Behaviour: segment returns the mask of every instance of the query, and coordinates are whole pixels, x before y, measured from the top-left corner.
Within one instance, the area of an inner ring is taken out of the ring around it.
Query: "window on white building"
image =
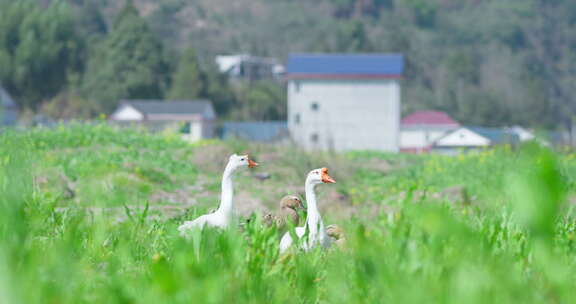
[[[296,93],[300,92],[300,83],[299,81],[295,81],[294,84],[295,92],[298,92]]]
[[[317,102],[312,102],[311,105],[311,110],[316,111],[320,110],[319,109],[319,103]]]
[[[191,123],[189,122],[183,122],[185,123],[181,124],[180,133],[189,134],[190,134],[191,130]]]
[[[295,113],[294,120],[295,124],[300,124],[300,119],[301,121],[300,115],[298,112],[296,115]]]
[[[312,133],[310,138],[313,143],[317,143],[319,138],[318,134],[316,133]]]

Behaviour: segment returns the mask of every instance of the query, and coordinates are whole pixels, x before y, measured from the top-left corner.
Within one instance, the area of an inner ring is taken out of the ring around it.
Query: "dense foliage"
[[[156,99],[161,98],[168,85],[169,69],[164,54],[162,45],[158,38],[152,33],[147,24],[140,16],[135,7],[127,6],[120,12],[115,21],[111,32],[96,50],[88,65],[83,84],[86,94],[102,105],[104,110],[108,112],[113,111],[116,107],[119,99],[142,99],[149,98]]]
[[[184,96],[217,99],[219,114],[248,119],[281,119],[285,113],[271,109],[286,102],[281,84],[244,84],[233,86],[219,78],[212,65],[213,56],[218,54],[247,53],[284,59],[291,52],[398,52],[407,55],[407,69],[403,86],[403,112],[432,108],[446,111],[465,124],[500,125],[520,124],[538,127],[570,128],[576,109],[574,101],[576,73],[574,58],[576,6],[571,0],[520,0],[516,1],[432,0],[320,0],[312,5],[306,0],[239,0],[232,3],[225,0],[135,0],[131,1],[39,0],[0,0],[0,79],[26,108],[36,109],[38,104],[62,92],[96,104],[98,111],[109,111],[120,98],[143,97],[150,98]],[[181,83],[195,81],[188,93]],[[194,50],[198,64],[190,60]],[[147,55],[139,57],[135,50],[141,50]],[[131,11],[131,18],[121,11]]]
[[[559,154],[534,146],[515,151],[505,148],[454,157],[428,156],[408,156],[362,152],[339,155],[309,154],[287,147],[258,146],[240,142],[188,144],[171,135],[150,135],[133,130],[118,130],[105,125],[77,126],[39,129],[18,133],[2,133],[0,140],[8,144],[0,147],[0,303],[187,303],[196,302],[219,303],[376,303],[383,302],[406,303],[438,302],[443,303],[569,303],[574,301],[576,227],[572,205],[565,203],[573,194],[576,175],[576,158],[570,153]],[[274,202],[285,193],[301,187],[307,170],[327,164],[337,181],[336,185],[319,187],[321,207],[326,224],[337,223],[346,229],[347,249],[278,255],[278,236],[275,230],[262,226],[257,216],[240,231],[206,231],[186,240],[177,235],[176,225],[215,206],[218,201],[219,175],[226,153],[246,151],[246,146],[273,178],[258,183],[245,171],[236,179],[238,194],[246,193],[251,201],[263,197]],[[179,193],[182,189],[193,198],[200,198],[210,191],[207,202],[199,202],[176,215],[167,213],[185,202],[154,199],[154,195]],[[351,197],[351,207],[342,217],[336,216],[338,202],[325,192],[333,186],[341,195]],[[464,186],[470,198],[437,195],[443,188]]]
[[[65,4],[57,3],[45,9],[29,1],[0,1],[0,80],[19,101],[21,106],[35,110],[44,99],[53,96],[65,88],[71,73],[77,72],[82,64],[81,55],[83,48],[83,42],[74,29],[73,17]]]

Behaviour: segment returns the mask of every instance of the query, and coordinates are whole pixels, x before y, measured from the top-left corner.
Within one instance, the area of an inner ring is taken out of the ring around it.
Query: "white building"
[[[280,78],[280,77],[284,72],[284,66],[278,63],[276,59],[272,58],[259,57],[243,54],[238,54],[236,55],[222,55],[216,56],[215,61],[221,73],[224,73],[233,78],[238,78],[251,80],[268,79]]]
[[[402,75],[404,64],[403,55],[365,54],[361,55],[301,54],[290,56],[287,67],[288,85],[288,126],[292,139],[299,145],[307,149],[334,150],[338,151],[353,150],[375,150],[397,152],[399,141],[400,100],[401,94],[399,81]]]
[[[443,154],[453,155],[458,153],[497,145],[506,144],[516,145],[520,141],[519,136],[505,129],[462,126],[448,133],[442,137],[436,140],[433,146],[433,151]]]
[[[215,112],[211,102],[205,100],[189,101],[137,100],[125,100],[120,103],[119,108],[111,115],[110,120],[125,125],[141,125],[155,131],[170,129],[178,130],[182,133],[184,138],[190,141],[197,141],[204,138],[210,138],[214,136],[214,128]]]
[[[461,125],[453,119],[447,113],[436,111],[417,111],[403,118],[401,122],[400,143],[400,149],[402,152],[413,153],[421,153],[430,151],[435,141],[449,132],[457,128]]]
[[[517,135],[520,141],[528,141],[536,139],[536,137],[533,132],[527,129],[520,126],[512,126],[514,127],[506,128],[506,130],[513,133]]]

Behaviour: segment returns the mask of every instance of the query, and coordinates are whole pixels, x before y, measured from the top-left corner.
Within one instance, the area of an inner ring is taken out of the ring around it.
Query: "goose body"
[[[301,227],[296,227],[294,231],[295,236],[303,240],[301,243],[301,249],[307,251],[317,246],[321,246],[323,249],[329,247],[331,243],[330,239],[326,232],[321,216],[318,209],[315,191],[315,186],[324,183],[335,183],[334,179],[329,176],[326,168],[322,168],[313,170],[308,174],[305,185],[306,200],[308,205],[308,212],[305,225]],[[294,241],[290,232],[286,232],[281,239],[279,247],[282,254],[284,252],[293,245]],[[307,232],[307,238],[305,236]]]
[[[236,170],[242,167],[248,166],[250,169],[258,165],[258,164],[249,159],[247,155],[240,156],[235,154],[229,157],[229,161],[224,171],[222,178],[222,186],[221,199],[219,207],[215,212],[201,216],[191,221],[187,221],[178,227],[178,230],[182,236],[186,236],[188,232],[193,229],[201,229],[205,227],[226,228],[229,226],[232,220],[234,212],[233,199],[233,175]]]

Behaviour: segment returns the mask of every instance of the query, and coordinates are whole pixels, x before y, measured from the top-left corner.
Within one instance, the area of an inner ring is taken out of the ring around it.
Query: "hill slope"
[[[408,65],[405,84],[404,113],[419,108],[431,108],[448,111],[463,123],[489,125],[516,124],[555,127],[560,123],[567,127],[574,111],[570,97],[575,95],[576,91],[568,84],[576,79],[573,66],[574,60],[570,45],[575,41],[570,33],[575,27],[576,6],[570,1],[546,1],[524,0],[504,3],[500,1],[418,0],[321,0],[313,2],[300,0],[214,0],[182,1],[136,0],[136,4],[155,30],[170,47],[182,48],[192,45],[208,61],[216,54],[247,53],[284,58],[291,52],[399,52],[407,55]],[[101,5],[109,21],[121,9],[123,1],[103,1]]]

